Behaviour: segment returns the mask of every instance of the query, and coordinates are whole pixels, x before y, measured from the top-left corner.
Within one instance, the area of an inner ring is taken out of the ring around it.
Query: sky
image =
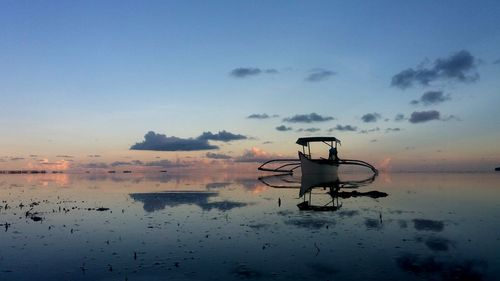
[[[500,165],[500,109],[500,1],[317,1],[1,1],[0,5],[0,169],[42,168],[55,169],[79,169],[125,167],[182,167],[211,164],[227,167],[241,163],[257,166],[259,162],[275,157],[297,157],[296,138],[306,136],[335,136],[342,141],[338,156],[366,160],[389,170],[436,171],[490,170]],[[315,147],[318,156],[327,155],[327,148]]]

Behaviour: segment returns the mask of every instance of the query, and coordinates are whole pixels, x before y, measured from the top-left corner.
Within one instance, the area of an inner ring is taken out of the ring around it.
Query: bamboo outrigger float
[[[257,170],[281,173],[291,174],[300,167],[301,169],[302,175],[311,175],[336,174],[338,170],[339,165],[355,165],[369,168],[374,174],[378,174],[378,170],[372,165],[364,161],[352,159],[340,159],[337,155],[337,148],[341,141],[334,137],[305,137],[297,139],[296,143],[302,146],[302,152],[298,151],[298,159],[274,159],[266,162],[259,166]],[[316,142],[323,143],[330,147],[328,159],[324,158],[312,158],[311,153],[311,148],[310,144]],[[279,166],[273,168],[272,165]]]

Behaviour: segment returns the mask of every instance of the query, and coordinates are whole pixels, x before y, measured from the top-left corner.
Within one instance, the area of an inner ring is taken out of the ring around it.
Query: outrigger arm
[[[264,163],[257,168],[261,171],[276,172],[289,174],[293,174],[294,170],[300,167],[300,159],[273,159],[275,160],[270,160]],[[364,161],[352,159],[339,159],[338,164],[341,165],[354,165],[366,167],[372,170],[373,173],[378,174],[378,170],[372,165]],[[272,163],[278,163],[282,162],[285,163],[275,168],[266,168]]]

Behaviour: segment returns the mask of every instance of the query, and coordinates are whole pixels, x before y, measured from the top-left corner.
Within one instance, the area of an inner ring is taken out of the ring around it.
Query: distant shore
[[[44,174],[51,173],[56,174],[63,173],[63,171],[57,170],[52,171],[40,170],[0,170],[0,174]]]

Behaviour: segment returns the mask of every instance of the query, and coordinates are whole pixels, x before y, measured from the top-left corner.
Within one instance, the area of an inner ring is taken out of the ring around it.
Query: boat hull
[[[328,175],[333,176],[331,175],[337,176],[339,163],[332,160],[324,159],[314,159],[312,160],[306,157],[303,153],[299,152],[299,159],[300,159],[302,175]]]

